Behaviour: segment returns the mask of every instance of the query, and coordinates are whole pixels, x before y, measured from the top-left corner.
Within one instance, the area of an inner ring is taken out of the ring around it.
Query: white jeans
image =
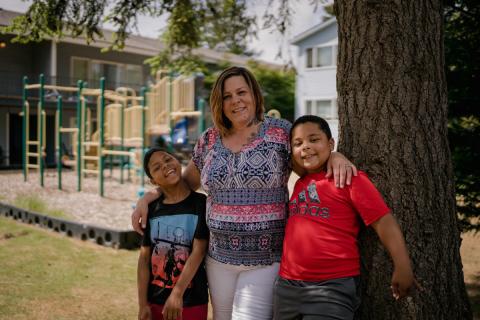
[[[246,266],[242,265],[238,266],[221,263],[207,256],[206,263],[206,268],[213,311],[213,320],[271,320],[273,312],[273,285],[279,269],[279,263],[275,263],[267,266]]]

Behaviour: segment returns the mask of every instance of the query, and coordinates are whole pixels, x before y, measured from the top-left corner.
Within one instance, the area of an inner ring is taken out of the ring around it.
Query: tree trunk
[[[338,23],[339,41],[337,79],[339,118],[341,128],[339,150],[356,163],[359,168],[367,172],[384,197],[399,222],[404,233],[416,276],[423,288],[423,292],[415,291],[412,296],[397,302],[393,300],[390,289],[392,266],[390,258],[371,228],[362,232],[359,243],[362,257],[362,304],[358,312],[358,319],[472,319],[464,283],[460,250],[461,239],[457,224],[452,167],[447,137],[447,94],[444,68],[443,9],[441,1],[361,0],[356,1],[336,0],[335,7]]]

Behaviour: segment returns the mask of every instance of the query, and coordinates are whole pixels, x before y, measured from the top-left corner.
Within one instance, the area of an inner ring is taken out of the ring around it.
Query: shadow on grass
[[[476,274],[474,277],[473,281],[467,282],[466,285],[467,290],[473,314],[473,318],[476,319],[480,319],[480,274]]]

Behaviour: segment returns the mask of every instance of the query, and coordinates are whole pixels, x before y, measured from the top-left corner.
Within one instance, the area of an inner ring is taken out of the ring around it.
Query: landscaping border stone
[[[5,216],[24,223],[33,225],[59,233],[67,236],[85,241],[90,241],[95,243],[101,245],[118,249],[134,249],[139,247],[141,242],[141,236],[133,230],[118,230],[97,226],[85,224],[59,218],[49,216],[39,213],[30,211],[0,202],[0,216]]]

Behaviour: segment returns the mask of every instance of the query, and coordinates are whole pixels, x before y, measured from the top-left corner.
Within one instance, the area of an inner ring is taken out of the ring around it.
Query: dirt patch
[[[461,254],[463,265],[465,283],[470,300],[472,309],[474,314],[474,319],[480,319],[480,233],[469,232],[462,234]]]
[[[0,241],[15,238],[20,236],[24,236],[29,234],[29,232],[27,231],[20,231],[22,232],[14,233],[9,233],[11,232],[5,233],[0,235]]]

